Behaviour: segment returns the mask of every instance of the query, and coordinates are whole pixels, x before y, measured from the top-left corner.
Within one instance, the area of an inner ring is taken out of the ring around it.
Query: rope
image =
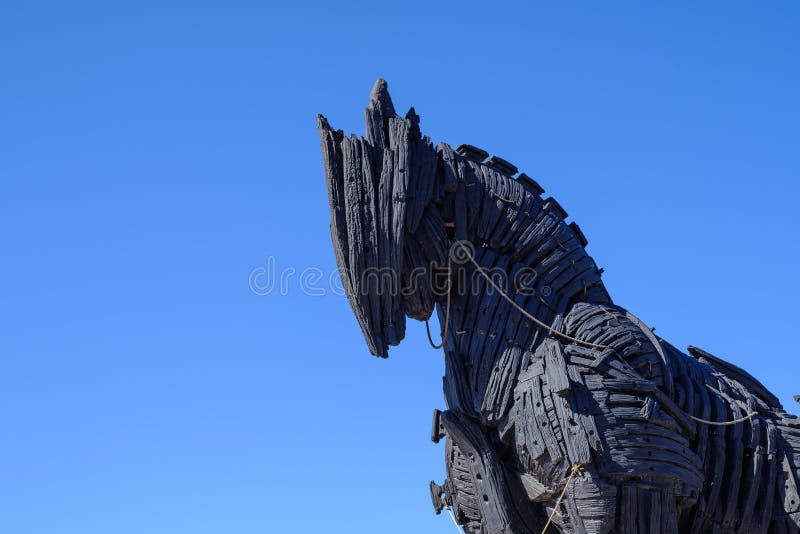
[[[601,350],[612,349],[613,347],[605,345],[597,344],[579,339],[560,332],[533,316],[513,300],[506,292],[501,289],[481,267],[476,261],[474,257],[467,247],[457,242],[466,256],[476,269],[501,296],[524,316],[539,326],[545,329],[551,334],[584,346]]]
[[[430,330],[429,326],[429,322],[427,319],[425,322],[428,340],[432,348],[437,349],[439,349],[443,347],[444,343],[444,334],[442,334],[442,340],[439,344],[435,344],[433,341]]]
[[[438,345],[434,343],[431,334],[428,320],[425,321],[427,334],[430,345],[435,349],[439,349],[443,347],[446,340],[448,331],[451,302],[452,286],[452,278],[451,280],[452,273],[451,266],[452,258],[450,254],[448,254],[448,266],[447,270],[448,276],[447,299],[445,323],[441,335],[441,341]]]
[[[566,493],[570,483],[574,477],[579,471],[581,467],[579,464],[573,464],[571,468],[570,474],[558,499],[555,504],[553,509],[545,525],[542,530],[541,534],[545,534],[547,530],[552,522],[557,511]]]
[[[457,241],[453,246],[460,246],[460,251],[473,265],[479,274],[510,304],[524,316],[540,327],[546,329],[550,334],[570,341],[574,343],[601,350],[614,349],[610,346],[589,342],[570,336],[555,329],[551,326],[538,319],[514,301],[483,269],[477,262],[468,247]],[[442,335],[442,342],[437,345],[433,342],[430,332],[428,321],[426,321],[426,328],[430,344],[435,349],[442,348],[446,340],[449,323],[449,319],[452,289],[452,255],[454,251],[448,254],[448,283],[446,317]],[[711,421],[699,418],[685,412],[689,418],[699,423],[714,426],[728,426],[738,424],[748,420],[758,414],[754,411],[743,417],[728,421]]]
[[[684,410],[680,410],[691,419],[702,424],[714,426],[728,426],[738,424],[748,420],[757,415],[757,412],[751,412],[747,415],[734,420],[718,422],[704,419],[696,417],[688,413]],[[645,335],[651,339],[651,343],[658,349],[660,342],[655,336],[652,336],[652,331],[648,331],[643,323],[637,318],[634,322]],[[704,384],[710,389],[715,390],[708,384]],[[663,360],[666,366],[666,359]]]
[[[757,412],[752,412],[748,414],[749,415],[734,420],[721,422],[711,421],[695,417],[689,414],[687,414],[690,418],[697,422],[708,425],[717,426],[727,426],[737,424],[748,420],[757,415]]]
[[[450,516],[458,531],[462,533],[464,532],[461,526],[458,522],[451,508],[448,504],[446,500],[444,495],[441,496],[441,501]]]
[[[501,288],[491,278],[476,261],[471,251],[465,246],[457,242],[465,256],[473,265],[478,273],[510,304],[524,316],[540,327],[546,329],[550,334],[570,341],[574,343],[601,350],[614,349],[610,346],[588,342],[568,335],[557,330],[533,316],[518,304]],[[441,343],[437,345],[433,341],[427,319],[426,328],[429,342],[434,349],[442,348],[446,340],[448,331],[452,289],[452,252],[448,257],[448,276],[447,305]],[[549,517],[542,530],[541,534],[546,534],[566,494],[570,484],[581,468],[580,464],[573,464],[569,475]],[[726,426],[738,424],[748,420],[758,414],[754,411],[745,416],[734,420],[721,422],[705,420],[686,413],[687,416],[698,423],[715,426]],[[442,501],[458,531],[464,533],[451,508],[442,495]]]

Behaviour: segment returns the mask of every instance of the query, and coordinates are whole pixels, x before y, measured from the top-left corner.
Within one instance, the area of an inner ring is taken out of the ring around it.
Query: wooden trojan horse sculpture
[[[443,328],[445,412],[434,412],[433,441],[446,437],[446,480],[442,486],[430,483],[436,511],[447,506],[468,533],[524,533],[548,530],[573,533],[629,532],[668,533],[797,533],[800,525],[800,420],[784,412],[778,399],[748,373],[700,349],[689,347],[688,356],[657,336],[633,314],[612,303],[581,231],[553,198],[542,199],[543,188],[508,162],[469,145],[434,144],[422,134],[413,108],[403,117],[397,116],[383,80],[377,80],[366,113],[366,137],[345,137],[320,116],[318,122],[330,203],[332,241],[346,293],[372,353],[382,357],[405,336],[405,316],[427,321],[435,308]]]

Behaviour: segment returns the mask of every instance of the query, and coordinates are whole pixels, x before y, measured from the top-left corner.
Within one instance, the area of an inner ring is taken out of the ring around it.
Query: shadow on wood
[[[555,531],[574,533],[637,532],[663,533],[736,532],[740,533],[799,532],[800,420],[784,411],[778,399],[747,372],[699,348],[689,347],[687,355],[663,340],[631,313],[612,302],[593,258],[586,252],[587,238],[554,198],[543,198],[544,188],[507,161],[470,145],[433,144],[419,129],[419,118],[413,108],[403,117],[396,114],[384,80],[377,80],[365,113],[367,135],[346,137],[320,116],[318,122],[330,204],[332,242],[348,298],[372,354],[383,357],[405,337],[405,317],[426,321],[435,310],[446,329],[444,392],[448,410],[434,413],[433,441],[446,437],[447,481],[430,486],[437,514],[445,502],[468,533],[540,533],[549,517]],[[580,468],[559,500],[574,465]]]

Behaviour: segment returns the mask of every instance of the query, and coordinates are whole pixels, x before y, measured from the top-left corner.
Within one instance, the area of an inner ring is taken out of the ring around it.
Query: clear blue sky
[[[277,268],[335,270],[315,116],[320,111],[343,130],[363,133],[363,111],[375,78],[386,77],[398,109],[416,106],[427,134],[455,145],[466,141],[506,158],[539,180],[583,227],[612,296],[681,348],[692,343],[750,370],[796,412],[791,394],[800,392],[800,348],[797,343],[800,167],[800,4],[792,1],[636,2],[491,3],[472,9],[465,4],[305,3],[174,2],[76,3],[3,2],[0,17],[0,531],[12,534],[173,534],[305,532],[385,533],[454,532],[448,518],[434,516],[427,490],[429,479],[443,480],[443,446],[429,442],[431,411],[442,407],[440,354],[427,347],[422,323],[410,322],[407,340],[384,361],[370,356],[344,296],[304,294],[295,276],[284,294],[255,294],[248,277],[272,257]]]

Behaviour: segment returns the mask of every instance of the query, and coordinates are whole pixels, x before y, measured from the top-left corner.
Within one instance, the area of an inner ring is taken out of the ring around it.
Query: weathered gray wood
[[[344,177],[344,193],[346,226],[348,230],[348,259],[350,282],[365,323],[365,331],[371,338],[373,343],[379,352],[385,352],[384,333],[382,329],[380,320],[376,320],[374,310],[370,310],[370,295],[365,285],[365,279],[361,274],[369,267],[364,253],[365,247],[369,246],[365,237],[365,223],[363,219],[362,208],[364,204],[364,196],[362,191],[365,182],[358,139],[354,136],[342,139],[342,146]]]
[[[777,398],[747,372],[696,347],[689,347],[690,357],[663,340],[633,314],[612,303],[584,235],[554,198],[541,199],[542,187],[523,173],[512,179],[518,167],[471,145],[434,144],[420,132],[419,117],[412,108],[403,118],[396,114],[384,81],[377,82],[365,112],[366,138],[346,137],[319,116],[318,126],[330,204],[331,236],[345,291],[372,353],[382,356],[405,336],[405,316],[425,320],[436,310],[440,325],[446,323],[444,393],[448,412],[436,412],[431,430],[434,442],[444,437],[448,479],[429,487],[437,513],[446,501],[468,533],[539,532],[552,513],[551,529],[563,532],[680,532],[797,533],[800,529],[800,420],[784,412]],[[454,240],[468,246],[473,258],[506,292],[499,295],[466,258],[448,261]],[[393,272],[396,279],[364,276],[374,270]],[[525,286],[513,283],[521,273],[527,273]],[[521,314],[509,300],[526,311]]]
[[[395,274],[394,267],[395,258],[393,257],[394,243],[393,236],[395,231],[392,216],[394,206],[392,200],[393,182],[395,175],[395,168],[396,162],[391,148],[388,144],[388,119],[386,119],[386,140],[387,144],[383,149],[381,172],[378,179],[378,196],[380,208],[379,213],[379,243],[380,267],[381,273],[386,273],[390,276],[381,276],[382,284],[382,316],[388,322],[394,315],[394,306],[391,282],[392,278]]]
[[[509,492],[506,473],[501,461],[489,445],[479,427],[467,419],[449,411],[442,414],[442,420],[448,435],[470,460],[470,470],[475,486],[478,504],[481,514],[483,530],[488,533],[523,532],[530,529],[536,523],[530,510],[518,510],[513,496]]]
[[[467,224],[468,232],[471,234],[474,228],[480,208],[481,200],[484,191],[482,182],[478,178],[475,171],[475,163],[463,159],[459,159],[457,165],[458,179],[465,184],[467,203]]]
[[[552,197],[548,197],[550,198],[545,199],[544,208],[545,210],[550,211],[555,214],[561,219],[565,219],[569,216],[562,206]]]
[[[510,408],[513,394],[514,387],[521,363],[523,352],[522,348],[518,346],[507,346],[498,362],[494,367],[484,395],[481,410],[483,425],[494,426],[500,423]]]
[[[407,235],[404,245],[404,269],[401,277],[402,293],[405,304],[405,309],[408,316],[418,320],[425,320],[429,319],[434,309],[435,301],[429,278],[428,261],[413,235]],[[386,290],[388,282],[383,286]]]
[[[458,182],[457,161],[457,157],[455,153],[446,143],[440,143],[437,147],[437,153],[444,173],[443,180],[443,191],[446,193],[451,193],[456,190]]]
[[[473,160],[477,162],[481,162],[489,155],[488,152],[474,146],[467,144],[461,144],[456,147],[456,152],[465,157]]]
[[[780,401],[772,394],[757,380],[745,371],[730,363],[722,360],[703,350],[689,345],[687,349],[690,354],[696,358],[707,361],[709,365],[725,373],[735,380],[741,383],[767,403],[769,407],[783,409]]]
[[[549,339],[542,343],[536,353],[536,357],[542,358],[545,364],[545,375],[549,388],[551,392],[561,396],[565,396],[569,390],[569,381],[566,364],[561,346],[559,342],[553,339]]]
[[[413,194],[409,200],[409,211],[406,222],[408,232],[414,233],[424,212],[426,206],[430,203],[434,196],[437,166],[437,154],[429,138],[425,136],[417,141],[413,154],[413,174],[417,179],[412,181]]]
[[[503,174],[509,177],[515,175],[518,171],[517,167],[505,160],[495,155],[489,157],[485,162],[486,165]]]
[[[588,241],[585,236],[580,227],[577,223],[573,221],[569,225],[576,237],[580,241],[581,246],[585,248],[588,245]]]
[[[445,376],[443,377],[444,395],[449,409],[472,416],[475,416],[472,401],[472,397],[466,372],[461,364],[458,354],[452,350],[445,350]]]
[[[516,179],[533,194],[537,196],[542,195],[545,191],[539,184],[525,173],[520,173]]]

